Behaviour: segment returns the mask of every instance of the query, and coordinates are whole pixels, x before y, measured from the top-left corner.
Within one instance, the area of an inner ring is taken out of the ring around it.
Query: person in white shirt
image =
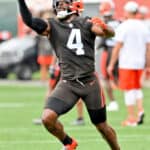
[[[111,75],[114,68],[114,65],[118,58],[119,60],[119,83],[120,89],[124,90],[125,105],[126,103],[128,115],[126,120],[122,122],[123,127],[124,126],[135,126],[138,124],[142,124],[143,122],[144,117],[143,98],[143,94],[140,80],[141,78],[142,72],[144,68],[145,68],[150,71],[150,36],[148,28],[143,24],[141,20],[137,19],[137,15],[139,7],[137,3],[133,1],[130,1],[125,4],[124,8],[126,20],[118,26],[116,33],[115,40],[116,40],[116,44],[113,50],[111,59],[109,65],[107,69],[109,74]],[[137,106],[137,108],[138,112],[136,114],[135,110],[135,106]]]

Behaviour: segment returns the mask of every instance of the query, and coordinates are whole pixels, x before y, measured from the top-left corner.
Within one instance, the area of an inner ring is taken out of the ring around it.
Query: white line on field
[[[0,108],[18,108],[26,106],[25,105],[24,103],[13,103],[15,102],[9,103],[7,103],[3,102],[5,103],[0,103]]]
[[[27,86],[32,87],[36,87],[34,86],[38,87],[36,86],[41,87],[47,87],[48,85],[48,83],[46,82],[44,83],[39,80],[24,81],[16,80],[0,80],[0,85],[2,86],[17,87],[29,87]]]
[[[28,140],[30,141],[26,140],[21,140],[15,141],[17,140],[13,141],[14,140],[10,141],[0,141],[0,144],[4,144],[2,145],[7,144],[5,145],[12,144],[12,145],[19,144],[40,144],[38,143],[43,144],[48,143],[52,143],[54,144],[59,142],[56,140],[51,139],[49,140]],[[119,141],[122,142],[140,142],[145,141],[149,142],[150,141],[150,137],[147,137],[143,138],[142,136],[142,141],[140,137],[138,138],[131,138],[127,137],[125,138],[119,138]],[[83,139],[79,139],[78,137],[77,141],[80,143],[84,143],[95,142],[104,142],[104,141],[101,137],[99,138],[91,138],[87,137]]]
[[[36,131],[40,131],[41,129],[39,128],[23,127],[19,127],[14,128],[16,127],[12,128],[14,127],[10,128],[11,127],[1,127],[0,129],[0,133],[7,132],[5,133],[15,132],[16,134],[16,129],[17,128],[17,133],[18,132],[25,132]],[[81,131],[79,132],[86,131],[92,131],[96,130],[95,131],[97,130],[93,127],[91,127],[89,126],[90,127],[84,126],[86,127],[82,126],[82,128],[80,127],[75,127],[71,126],[69,127],[65,127],[65,130],[68,131]],[[130,127],[130,129],[138,129],[138,131],[146,130],[150,131],[150,127],[148,126],[138,126],[136,127]],[[129,130],[129,127],[126,128],[126,127],[115,126],[115,129],[118,130],[124,131]],[[42,129],[43,132],[43,126],[41,126]]]

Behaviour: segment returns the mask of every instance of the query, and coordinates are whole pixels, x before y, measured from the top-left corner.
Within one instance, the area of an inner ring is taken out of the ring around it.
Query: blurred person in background
[[[17,19],[18,29],[17,36],[21,38],[22,38],[27,35],[31,33],[31,29],[26,25],[24,23],[20,14],[18,14]]]
[[[84,125],[85,124],[84,113],[84,104],[82,100],[83,99],[79,99],[79,100],[76,105],[77,116],[75,120],[70,124],[74,125]]]
[[[125,4],[124,8],[125,18],[124,22],[119,25],[116,31],[116,35],[115,37],[116,43],[114,48],[113,49],[111,59],[108,67],[108,71],[111,76],[116,62],[119,58],[119,87],[123,90],[124,94],[125,104],[127,108],[127,116],[126,120],[122,122],[123,127],[124,126],[135,126],[144,122],[144,118],[145,112],[144,114],[143,99],[143,94],[140,80],[141,80],[142,73],[144,68],[146,68],[148,72],[150,69],[150,36],[148,28],[138,19],[137,18],[139,7],[137,3],[133,1],[130,1]]]
[[[41,80],[44,84],[48,79],[48,69],[52,62],[53,56],[54,58],[53,53],[53,49],[47,38],[48,37],[44,37],[39,35],[38,37],[37,35],[37,42],[38,56],[37,61],[40,66],[40,74]],[[42,12],[41,10],[39,17],[45,19],[47,19],[53,16],[53,12],[52,14],[50,10],[43,10]]]
[[[109,105],[108,103],[107,110],[110,111],[118,111],[119,107],[118,102],[117,102],[113,92],[116,88],[118,83],[118,62],[116,62],[113,72],[113,75],[110,77],[107,71],[107,69],[110,59],[113,47],[114,47],[115,43],[114,39],[112,38],[105,38],[97,37],[100,38],[96,43],[96,49],[102,49],[100,60],[100,72],[102,76],[102,78],[105,84],[106,92],[108,96],[109,100]],[[112,3],[106,1],[100,3],[99,10],[100,15],[108,25],[112,27],[115,30],[118,26],[120,23],[120,22],[114,19],[114,15],[115,7]]]
[[[146,21],[149,11],[147,7],[142,5],[143,6],[139,6],[138,17],[140,19],[144,21],[145,19]]]
[[[57,16],[57,19],[52,18],[46,21],[39,18],[34,18],[28,9],[24,0],[18,0],[20,8],[20,11],[23,17],[25,23],[39,34],[43,35],[48,36],[51,43],[52,44],[58,58],[61,72],[61,80],[56,86],[51,95],[48,99],[43,112],[42,120],[44,125],[48,132],[57,138],[63,145],[63,150],[75,150],[78,145],[78,143],[64,131],[64,127],[63,126],[58,119],[61,115],[66,114],[76,103],[80,97],[84,100],[92,122],[95,126],[99,133],[101,133],[107,142],[111,149],[116,150],[120,150],[115,131],[107,122],[106,115],[106,109],[103,92],[95,75],[94,42],[97,35],[102,36],[106,36],[110,37],[114,36],[114,31],[101,20],[97,18],[79,17],[79,4],[82,5],[81,1],[73,2],[70,0],[53,0],[53,6],[54,10]]]
[[[48,86],[45,96],[44,102],[46,103],[47,99],[48,101],[48,97],[49,97],[56,86],[58,82],[60,79],[60,68],[58,64],[57,58],[54,54],[52,60],[50,67],[49,65],[49,67],[48,71],[49,77],[48,82]],[[33,119],[33,123],[37,125],[41,125],[42,123],[42,118],[40,117],[41,118],[37,118]]]
[[[0,30],[0,43],[1,43],[8,40],[12,38],[12,33],[6,30]]]

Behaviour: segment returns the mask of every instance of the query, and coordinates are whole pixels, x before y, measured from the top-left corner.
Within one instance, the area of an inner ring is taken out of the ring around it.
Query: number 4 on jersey
[[[85,53],[84,49],[83,48],[83,44],[81,40],[81,34],[80,29],[72,29],[70,34],[69,37],[67,44],[67,46],[68,48],[73,50],[74,49],[77,51],[75,52],[77,56],[78,55],[84,55]]]

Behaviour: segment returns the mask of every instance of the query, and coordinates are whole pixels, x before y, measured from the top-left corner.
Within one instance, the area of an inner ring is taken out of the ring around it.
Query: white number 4
[[[85,52],[83,48],[83,44],[81,38],[81,34],[80,29],[72,29],[70,34],[69,37],[67,44],[67,47],[70,49],[76,49],[76,53],[75,51],[76,55],[84,55],[85,53]]]

